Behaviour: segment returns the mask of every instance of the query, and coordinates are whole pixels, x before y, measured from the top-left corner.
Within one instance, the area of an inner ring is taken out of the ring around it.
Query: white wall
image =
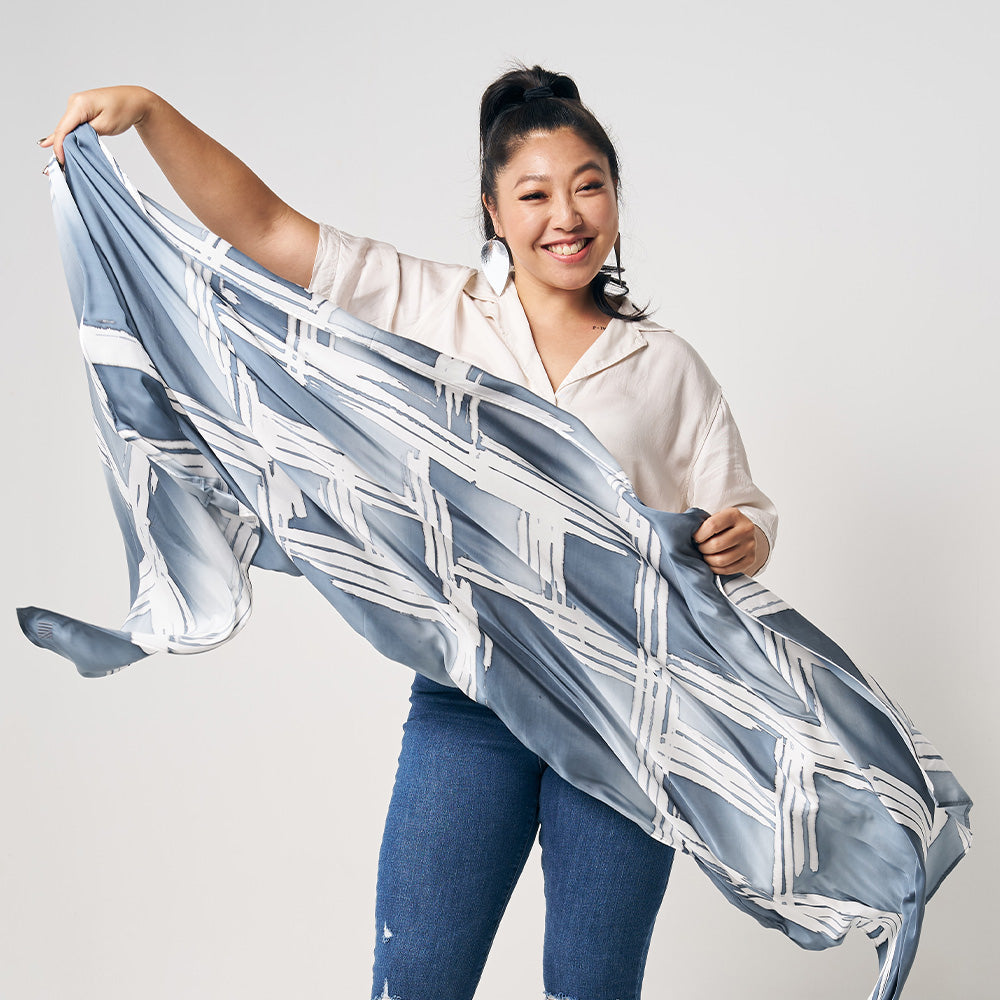
[[[56,0],[19,9],[5,24],[3,182],[7,192],[0,269],[7,318],[3,387],[5,547],[0,715],[0,996],[21,999],[368,997],[375,861],[406,706],[407,670],[378,660],[302,580],[257,574],[255,621],[225,648],[199,657],[154,657],[104,681],[79,679],[69,664],[26,643],[12,609],[34,603],[114,626],[126,611],[127,576],[91,430],[73,318],[52,231],[38,138],[54,126],[71,91],[125,81],[147,84],[248,161],[288,201],[307,214],[438,260],[476,261],[478,94],[512,56],[569,72],[619,141],[625,182],[624,257],[633,292],[659,303],[658,317],[695,344],[723,384],[744,433],[756,478],[782,512],[779,544],[765,582],[831,634],[909,710],[975,798],[976,845],[931,903],[906,1000],[994,996],[991,899],[1000,889],[996,868],[996,655],[991,639],[997,598],[997,194],[996,59],[1000,21],[995,3],[888,0],[507,4],[176,2],[158,5]],[[646,998],[864,998],[874,979],[875,959],[863,937],[825,954],[806,953],[729,907],[688,859],[679,859],[653,939]],[[542,898],[536,853],[511,903],[478,995],[485,1000],[540,997]],[[139,189],[179,208],[134,134],[109,143]]]

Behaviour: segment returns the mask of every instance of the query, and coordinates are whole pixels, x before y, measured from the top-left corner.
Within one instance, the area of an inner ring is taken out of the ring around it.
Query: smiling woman
[[[601,315],[639,320],[644,315],[639,309],[624,313],[604,295],[609,276],[614,272],[621,293],[628,292],[621,279],[618,221],[619,170],[617,153],[605,129],[582,103],[575,82],[563,75],[549,74],[537,67],[531,71],[519,70],[506,74],[493,83],[482,96],[480,115],[481,173],[484,233],[488,241],[498,237],[511,251],[512,226],[521,237],[532,237],[539,226],[551,228],[549,243],[544,243],[545,233],[533,245],[590,265],[591,271],[552,272],[540,282],[542,287],[554,280],[554,286],[573,293],[588,287]],[[517,211],[517,201],[538,202],[537,210]],[[614,271],[603,265],[613,246],[617,257]],[[576,295],[577,309],[587,311],[586,296]],[[524,270],[530,258],[514,253]],[[532,76],[550,81],[534,87]]]
[[[235,157],[156,95],[140,87],[108,88],[74,95],[54,132],[43,140],[62,162],[62,141],[75,126],[89,121],[100,135],[118,134],[133,126],[180,196],[210,230],[272,271],[371,323],[517,384],[583,420],[626,472],[638,496],[650,507],[679,512],[694,506],[712,512],[692,536],[705,563],[717,574],[757,573],[768,560],[778,522],[772,503],[753,483],[740,436],[718,384],[693,348],[632,303],[620,274],[617,154],[604,129],[581,102],[574,81],[536,66],[507,72],[487,88],[481,103],[483,225],[489,246],[508,260],[493,282],[480,270],[404,256],[392,246],[314,222],[289,207]],[[472,998],[503,912],[538,833],[547,900],[543,980],[550,995],[588,1000],[638,1000],[652,929],[669,877],[674,851],[612,808],[569,783],[517,739],[492,711],[457,688],[417,675],[379,860],[372,997]]]
[[[609,320],[591,295],[591,285],[618,239],[617,195],[607,159],[569,127],[554,132],[533,134],[526,138],[497,178],[494,197],[483,196],[497,238],[504,241],[512,258],[518,295],[530,323],[535,343],[553,385],[557,387],[575,363],[597,338]],[[550,308],[554,289],[562,292],[557,309]]]

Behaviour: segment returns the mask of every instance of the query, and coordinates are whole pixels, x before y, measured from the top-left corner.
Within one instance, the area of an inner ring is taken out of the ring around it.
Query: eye
[[[535,191],[521,196],[519,200],[525,201],[526,200],[539,200],[544,197],[544,193],[539,191]]]
[[[604,187],[604,183],[599,181],[592,181],[582,186],[581,190],[584,191],[598,190]]]

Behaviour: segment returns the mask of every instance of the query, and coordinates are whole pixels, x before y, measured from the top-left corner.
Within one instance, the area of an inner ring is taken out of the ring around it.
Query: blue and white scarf
[[[713,576],[690,539],[705,512],[670,513],[643,506],[616,461],[578,419],[515,384],[363,322],[266,270],[218,238],[138,194],[88,124],[67,137],[65,172],[52,160],[47,168],[64,265],[78,318],[100,448],[128,559],[132,606],[121,630],[105,629],[37,608],[18,609],[22,627],[32,642],[72,659],[84,676],[104,676],[155,651],[194,653],[222,643],[249,620],[251,566],[303,575],[382,653],[491,707],[516,736],[572,783],[616,808],[656,838],[688,853],[734,904],[808,948],[831,947],[856,925],[873,938],[882,963],[873,998],[897,998],[914,957],[925,901],[969,847],[969,799],[941,758],[896,705],[831,640],[751,578]]]

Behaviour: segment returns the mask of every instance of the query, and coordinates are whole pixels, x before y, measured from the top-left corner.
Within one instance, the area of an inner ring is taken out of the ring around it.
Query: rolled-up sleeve
[[[696,454],[690,473],[687,493],[690,505],[701,508],[712,514],[726,507],[736,507],[763,532],[769,547],[767,559],[757,570],[758,574],[769,563],[776,539],[778,516],[774,504],[753,482],[746,453],[740,434],[726,400],[720,393],[714,413],[702,443]]]
[[[401,273],[400,256],[393,246],[367,238],[354,236],[326,224],[321,224],[319,242],[312,275],[307,291],[315,292],[332,301],[352,315],[381,328],[390,329],[398,308],[401,292]]]
[[[322,222],[312,275],[307,290],[328,299],[352,315],[382,329],[409,336],[440,313],[447,305],[456,301],[474,269],[459,265],[444,264],[400,253],[392,244],[350,234]]]

